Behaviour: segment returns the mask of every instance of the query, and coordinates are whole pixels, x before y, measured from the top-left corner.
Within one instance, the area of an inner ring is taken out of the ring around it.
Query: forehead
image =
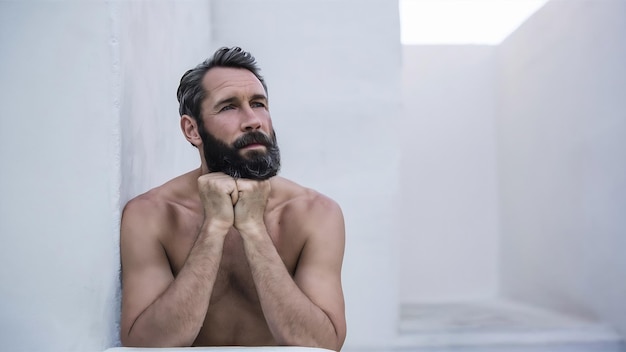
[[[213,100],[233,96],[244,94],[254,95],[259,94],[266,95],[263,86],[257,77],[251,72],[246,69],[240,68],[216,67],[207,71],[203,79],[202,84],[207,93],[207,97]]]

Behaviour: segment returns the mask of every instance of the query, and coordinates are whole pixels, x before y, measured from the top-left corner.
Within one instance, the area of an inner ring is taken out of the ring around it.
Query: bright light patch
[[[467,44],[497,45],[521,25],[524,21],[545,4],[548,0],[400,0],[401,41],[403,45]]]

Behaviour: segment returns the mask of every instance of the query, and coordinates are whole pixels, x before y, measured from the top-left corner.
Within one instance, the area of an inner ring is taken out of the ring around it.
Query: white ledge
[[[103,352],[147,352],[151,351],[168,352],[238,352],[335,352],[327,349],[307,347],[289,346],[266,346],[254,347],[232,346],[222,346],[218,347],[186,347],[164,348],[148,348],[126,347],[121,347],[109,348]]]

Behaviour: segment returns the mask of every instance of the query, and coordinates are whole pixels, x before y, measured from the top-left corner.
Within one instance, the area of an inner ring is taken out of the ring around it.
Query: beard
[[[204,126],[199,126],[200,135],[203,142],[204,157],[210,172],[222,172],[234,178],[241,178],[257,180],[266,180],[276,175],[280,168],[280,152],[277,143],[276,135],[273,129],[270,136],[258,131],[252,132],[248,132],[233,142],[232,146],[227,145],[205,130]],[[251,150],[242,155],[240,150],[251,144],[259,144],[265,147],[266,151]]]

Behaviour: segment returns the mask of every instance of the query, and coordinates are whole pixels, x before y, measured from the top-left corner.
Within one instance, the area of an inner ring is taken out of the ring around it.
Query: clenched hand
[[[224,229],[229,229],[234,223],[234,206],[238,200],[238,195],[236,181],[228,175],[218,172],[201,175],[198,179],[198,185],[200,197],[204,208],[205,218],[214,224]]]
[[[227,229],[233,226],[241,233],[251,233],[265,228],[264,219],[265,209],[271,188],[269,180],[260,181],[247,179],[235,179],[230,176],[220,172],[214,172],[203,175],[198,178],[198,184],[200,196],[204,209],[206,219],[223,229]]]
[[[246,233],[254,232],[258,230],[265,230],[264,218],[265,210],[271,187],[269,179],[261,181],[246,179],[237,179],[236,183],[238,194],[238,200],[234,207],[234,226],[242,235]]]

